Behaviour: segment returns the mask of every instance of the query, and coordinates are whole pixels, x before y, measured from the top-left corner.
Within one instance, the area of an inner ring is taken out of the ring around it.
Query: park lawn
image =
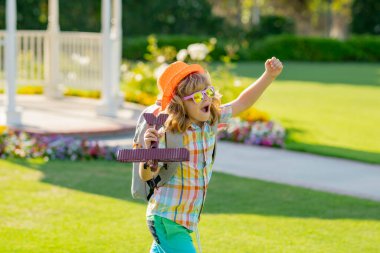
[[[256,108],[268,112],[274,120],[279,121],[287,130],[286,148],[329,156],[333,156],[380,164],[380,133],[379,129],[380,121],[380,64],[332,63],[291,63],[284,63],[285,67],[283,73],[266,91],[256,104]],[[262,63],[241,63],[236,65],[235,73],[239,76],[243,83],[242,87],[235,87],[231,80],[229,86],[224,85],[223,93],[228,89],[241,90],[260,76],[264,68]],[[226,80],[215,80],[217,84]]]
[[[148,252],[152,239],[145,224],[145,203],[132,200],[129,193],[131,173],[130,165],[104,161],[84,161],[80,162],[28,160],[0,160],[0,252],[50,253],[55,252],[89,252],[93,253],[116,252]],[[380,248],[380,202],[371,201],[256,180],[237,177],[215,172],[209,188],[207,199],[199,228],[204,252],[258,252],[321,253],[330,252],[339,253],[354,252],[378,253]]]

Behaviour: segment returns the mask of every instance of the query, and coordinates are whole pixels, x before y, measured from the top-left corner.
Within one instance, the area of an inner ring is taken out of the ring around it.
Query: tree
[[[47,21],[47,0],[24,0],[22,1],[17,1],[17,28],[20,29],[37,30],[41,30],[46,29]],[[5,29],[5,20],[6,0],[0,0],[0,29]]]
[[[224,24],[224,19],[213,15],[210,3],[206,0],[158,0],[154,1],[144,0],[122,0],[123,6],[122,13],[123,35],[147,35],[152,33],[163,34],[190,34],[217,35],[223,32]],[[101,0],[59,0],[60,18],[60,28],[64,31],[78,31],[99,32],[101,28]],[[47,25],[48,13],[48,0],[23,0],[17,2],[17,22],[18,29],[32,29],[45,30]],[[5,28],[5,0],[0,0],[0,30]]]
[[[146,35],[151,33],[172,34],[194,34],[215,35],[222,30],[224,22],[222,18],[219,18],[213,15],[211,9],[211,5],[205,0],[167,0],[163,1],[135,0],[123,0],[123,27],[125,34],[138,35]]]
[[[351,32],[359,34],[369,34],[380,35],[380,1],[376,0],[355,0],[352,6],[352,15]]]
[[[59,17],[60,29],[63,31],[75,31],[98,32],[101,30],[101,0],[86,0],[88,1],[80,0],[59,0],[59,10],[60,14]]]

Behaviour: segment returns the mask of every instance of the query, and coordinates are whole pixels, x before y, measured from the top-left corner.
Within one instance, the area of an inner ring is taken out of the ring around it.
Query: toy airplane
[[[152,141],[151,148],[147,149],[123,149],[118,151],[117,156],[117,160],[121,162],[147,162],[153,172],[157,170],[158,166],[158,162],[172,162],[189,161],[190,157],[189,151],[185,148],[158,148],[158,143]],[[157,117],[152,113],[144,113],[143,115],[147,123],[148,124],[154,126],[156,130],[160,129],[168,118],[168,114],[161,114]]]

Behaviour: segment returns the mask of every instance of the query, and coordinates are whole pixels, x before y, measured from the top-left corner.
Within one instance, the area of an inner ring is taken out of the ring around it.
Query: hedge
[[[380,37],[370,36],[359,36],[350,38],[344,41],[334,39],[326,38],[300,37],[289,35],[283,35],[279,36],[269,37],[253,44],[250,50],[249,60],[263,60],[274,55],[283,60],[308,61],[321,61],[328,62],[351,61],[367,61],[372,62],[380,60]]]
[[[265,38],[266,39],[239,43],[242,45],[249,45],[245,47],[241,46],[237,54],[240,61],[264,60],[274,55],[282,60],[305,61],[340,62],[341,61],[356,61],[375,62],[380,61],[380,36],[354,36],[344,41],[329,38],[309,37],[301,37],[293,35],[279,35]],[[143,60],[146,53],[147,41],[147,37],[130,37],[123,40],[123,57],[130,60]],[[157,36],[158,46],[164,46],[168,45],[173,46],[178,50],[186,47],[190,44],[208,41],[209,37],[201,36],[165,35],[167,36]],[[225,46],[230,43],[219,39],[215,50],[211,53],[211,57],[215,60],[220,60],[221,56],[226,55]]]
[[[209,41],[210,37],[206,36],[177,35],[159,35],[161,36],[156,36],[158,45],[159,47],[166,46],[171,46],[175,47],[177,51],[181,49],[186,49],[189,44],[205,42]],[[123,58],[131,60],[143,60],[144,56],[147,52],[147,45],[148,47],[147,37],[138,36],[140,37],[129,37],[123,39]],[[211,54],[212,59],[219,60],[221,56],[225,55],[224,47],[225,43],[222,41],[218,41],[215,49]]]

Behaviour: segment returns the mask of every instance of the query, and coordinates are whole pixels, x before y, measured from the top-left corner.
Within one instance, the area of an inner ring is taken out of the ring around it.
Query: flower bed
[[[97,141],[91,141],[84,139],[72,137],[67,137],[58,135],[52,136],[31,135],[24,132],[5,130],[0,135],[0,156],[2,159],[9,158],[43,158],[46,160],[84,160],[99,159],[114,160],[116,157],[117,147],[100,146]]]
[[[91,141],[81,138],[69,137],[57,135],[51,136],[45,136],[17,131],[7,130],[5,127],[0,132],[0,159],[13,158],[42,158],[46,160],[85,160],[98,159],[115,160],[118,147],[101,146],[97,141]],[[253,145],[257,145],[277,147],[284,147],[285,130],[277,123],[273,121],[258,121],[250,122],[235,118],[231,120],[228,129],[222,129],[218,136],[219,139],[248,144]]]
[[[221,140],[226,140],[230,141],[243,143],[251,145],[258,145],[272,147],[284,147],[285,129],[281,125],[276,122],[272,121],[255,121],[251,122],[242,120],[237,118],[233,118],[229,124],[228,128],[220,131],[218,138]]]

